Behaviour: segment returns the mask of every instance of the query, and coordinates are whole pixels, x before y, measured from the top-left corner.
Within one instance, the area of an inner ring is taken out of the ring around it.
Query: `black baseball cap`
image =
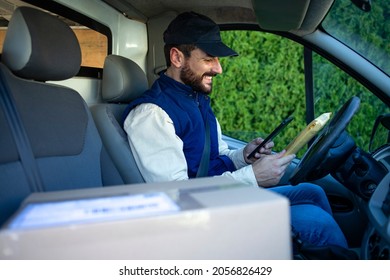
[[[218,57],[237,56],[238,54],[233,50],[224,44],[221,39],[219,26],[211,19],[203,15],[193,12],[185,12],[178,15],[169,25],[165,31],[163,36],[165,44],[193,44],[211,56]]]

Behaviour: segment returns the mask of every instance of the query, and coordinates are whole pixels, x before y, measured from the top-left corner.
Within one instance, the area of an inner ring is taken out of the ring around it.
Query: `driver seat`
[[[146,75],[140,67],[133,61],[122,56],[111,54],[106,57],[103,70],[101,98],[103,102],[92,106],[90,108],[103,142],[115,165],[118,170],[123,181],[127,184],[144,183],[145,181],[139,170],[132,152],[129,145],[127,135],[122,126],[123,113],[129,103],[136,98],[144,93],[148,88],[148,83]]]

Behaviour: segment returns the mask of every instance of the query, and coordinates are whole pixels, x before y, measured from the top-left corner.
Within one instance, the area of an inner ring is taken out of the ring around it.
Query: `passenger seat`
[[[146,75],[143,71],[134,61],[119,55],[108,55],[105,60],[103,71],[102,86],[102,103],[91,106],[91,111],[104,144],[124,182],[128,184],[145,182],[138,168],[132,153],[128,142],[126,133],[122,127],[122,117],[127,104],[142,94],[148,87]]]
[[[52,84],[45,81],[63,80],[73,77],[79,71],[81,60],[80,46],[74,33],[64,22],[45,12],[29,7],[20,7],[15,10],[9,24],[3,47],[2,60],[0,64],[1,87],[0,102],[0,226],[13,214],[20,204],[30,193],[38,191],[54,191],[122,184],[121,178],[104,148],[88,107],[78,92],[70,88]]]

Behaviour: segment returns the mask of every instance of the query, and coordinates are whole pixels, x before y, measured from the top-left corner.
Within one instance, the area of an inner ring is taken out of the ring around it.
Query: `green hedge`
[[[225,134],[242,140],[247,141],[259,136],[265,137],[285,117],[293,110],[295,119],[291,124],[275,141],[277,148],[281,149],[293,139],[298,131],[304,128],[305,98],[303,60],[303,49],[299,44],[294,44],[290,41],[271,34],[250,31],[246,32],[239,31],[223,32],[223,41],[237,51],[241,55],[238,57],[221,59],[221,63],[224,70],[223,74],[215,79],[212,100],[212,105]]]

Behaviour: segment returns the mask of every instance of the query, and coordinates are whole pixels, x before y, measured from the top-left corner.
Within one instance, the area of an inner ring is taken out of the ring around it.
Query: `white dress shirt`
[[[166,112],[160,107],[154,104],[148,103],[144,103],[131,110],[124,123],[124,128],[128,136],[128,141],[138,167],[146,182],[160,182],[165,181],[188,180],[187,165],[183,149],[183,142],[176,134],[173,122]],[[220,155],[227,155],[233,162],[237,170],[233,172],[224,172],[221,176],[227,176],[235,179],[241,182],[257,186],[256,179],[252,167],[245,162],[243,152],[243,148],[236,150],[230,150],[226,142],[222,140],[222,135],[220,126],[217,120],[219,151]]]

